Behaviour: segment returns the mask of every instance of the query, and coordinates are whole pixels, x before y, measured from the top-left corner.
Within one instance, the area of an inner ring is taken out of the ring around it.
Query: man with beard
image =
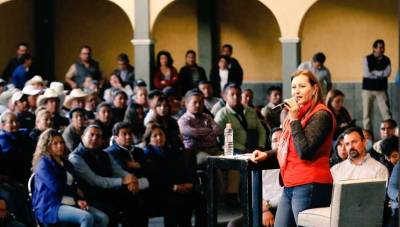
[[[348,153],[348,159],[342,162],[335,165],[331,168],[331,171],[334,181],[348,180],[367,179],[383,179],[387,180],[389,175],[386,167],[371,157],[369,153],[367,153],[366,148],[366,141],[363,134],[362,129],[358,127],[353,127],[344,131],[344,142],[346,150]]]

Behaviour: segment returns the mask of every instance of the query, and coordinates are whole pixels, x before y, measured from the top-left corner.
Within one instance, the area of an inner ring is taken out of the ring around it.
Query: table
[[[223,156],[209,156],[207,162],[207,173],[208,177],[207,198],[208,227],[217,227],[217,204],[216,187],[217,189],[216,180],[216,175],[217,169],[232,170],[237,170],[240,172],[241,186],[241,203],[243,214],[243,226],[248,227],[255,227],[262,226],[262,170],[267,169],[279,168],[276,161],[266,161],[257,163],[254,163],[243,156],[231,156],[227,157]]]

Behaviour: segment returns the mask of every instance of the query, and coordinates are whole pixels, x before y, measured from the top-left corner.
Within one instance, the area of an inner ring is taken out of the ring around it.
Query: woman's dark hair
[[[382,153],[388,157],[390,156],[393,151],[399,151],[399,139],[397,136],[393,136],[385,139],[380,143],[380,147],[382,151]]]
[[[332,102],[336,97],[340,96],[344,97],[345,96],[343,92],[339,90],[335,89],[329,91],[326,97],[326,103],[325,103],[328,108],[332,111],[333,111]]]
[[[158,69],[161,65],[160,61],[161,55],[162,55],[166,56],[168,60],[167,61],[167,65],[168,67],[172,67],[173,65],[173,59],[171,55],[168,51],[160,51],[159,53],[158,51],[156,65]]]
[[[139,110],[137,109],[142,109],[143,113],[144,111],[144,107],[136,103],[131,103],[126,111],[124,119],[125,122],[129,122],[133,127],[134,131],[135,130],[142,125],[143,125],[143,120],[142,118],[140,123],[139,121],[137,112]]]
[[[171,110],[170,106],[169,101],[165,96],[162,96],[158,97],[155,105],[154,108],[155,109],[160,106],[164,103],[166,103],[166,104],[168,108],[168,115],[169,115]],[[158,115],[157,113],[154,109],[154,113],[156,114],[157,117]]]
[[[227,63],[229,66],[230,60],[230,58],[229,57],[224,55],[220,55],[217,59],[216,64],[218,69],[218,64],[221,59],[224,59]]]
[[[127,86],[126,85],[126,83],[122,80],[121,76],[114,73],[111,73],[110,76],[110,80],[112,76],[115,76],[122,86],[123,87]]]
[[[158,124],[154,123],[150,124],[146,127],[146,128],[145,132],[143,136],[143,141],[146,146],[150,144],[151,135],[152,133],[155,129],[159,129],[165,133],[164,129]]]

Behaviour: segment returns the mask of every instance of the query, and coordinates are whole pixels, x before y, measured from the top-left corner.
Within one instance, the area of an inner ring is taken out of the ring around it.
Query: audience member
[[[205,71],[202,67],[197,64],[196,59],[196,55],[195,51],[191,50],[187,50],[185,57],[185,66],[182,67],[179,71],[179,77],[181,81],[182,90],[182,94],[186,94],[186,92],[194,88],[197,88],[200,81],[206,81],[207,79]]]
[[[272,109],[275,107],[279,104],[282,103],[282,91],[281,87],[276,86],[272,86],[268,88],[267,93],[267,101],[268,101],[267,105],[262,108],[261,113],[265,119],[265,120],[267,124],[270,129],[277,127],[280,127],[281,123],[280,119],[280,115],[282,110],[282,108],[278,109]]]
[[[210,115],[203,113],[204,103],[204,97],[202,93],[194,91],[190,91],[185,95],[186,107],[187,111],[179,118],[178,123],[181,134],[183,138],[183,142],[186,150],[192,154],[195,157],[197,165],[205,165],[208,155],[217,155],[221,154],[221,150],[217,143],[216,139],[221,133],[219,126]]]
[[[31,164],[32,156],[34,151],[34,147],[33,143],[30,139],[28,129],[20,129],[18,124],[17,117],[14,112],[4,112],[0,118],[1,122],[0,137],[0,147],[1,151],[4,161],[5,166],[3,167],[10,178],[14,179],[20,183],[26,185],[30,176]]]
[[[391,137],[389,137],[383,140],[382,141],[380,144],[381,150],[386,159],[386,162],[390,165],[386,165],[389,171],[389,175],[392,172],[393,168],[397,163],[398,162],[400,157],[399,148],[399,138],[395,136]]]
[[[343,104],[344,100],[344,93],[339,90],[335,89],[329,91],[326,97],[326,104],[330,110],[331,110],[335,117],[337,125],[334,138],[335,139],[347,128],[351,126],[354,126],[354,121],[352,121],[351,117],[346,108],[345,108]]]
[[[210,112],[213,107],[220,99],[214,96],[214,93],[212,85],[209,81],[200,81],[198,84],[198,89],[203,93],[204,97],[204,105]]]
[[[36,117],[35,124],[35,128],[33,129],[32,130],[29,135],[35,145],[35,147],[37,143],[40,135],[47,129],[52,128],[53,124],[53,122],[52,117],[50,112],[44,108],[43,108],[36,110]]]
[[[32,57],[30,54],[26,53],[19,57],[19,66],[16,67],[12,74],[11,81],[13,85],[17,88],[22,90],[26,82],[34,75],[31,74],[33,74],[31,70],[32,61]]]
[[[5,81],[10,82],[12,75],[15,69],[22,63],[19,62],[21,62],[20,58],[25,54],[27,54],[30,52],[29,49],[29,45],[26,43],[18,43],[16,53],[16,57],[12,58],[8,63],[5,68],[2,74],[2,77]]]
[[[333,147],[333,154],[331,155],[330,162],[330,167],[331,167],[347,159],[348,158],[348,154],[345,147],[344,140],[344,135],[343,133],[339,135]]]
[[[108,226],[108,216],[103,212],[88,204],[84,199],[84,195],[77,189],[75,181],[77,177],[73,166],[67,159],[67,152],[63,138],[60,133],[53,129],[48,129],[40,136],[34,157],[32,162],[34,177],[34,186],[32,198],[33,209],[37,218],[41,224],[59,224],[65,222],[79,224],[83,227],[99,226],[104,227]]]
[[[71,65],[67,72],[65,76],[65,80],[69,85],[72,89],[75,88],[79,88],[83,85],[85,78],[89,76],[93,78],[94,80],[101,81],[102,79],[100,68],[98,62],[92,59],[92,51],[91,47],[85,45],[79,48],[79,58],[77,62]]]
[[[133,104],[130,104],[125,114],[124,121],[130,123],[132,127],[132,131],[134,135],[134,144],[137,144],[141,142],[145,131],[144,120],[144,109],[142,105],[135,103],[131,103]]]
[[[148,184],[148,182],[139,181],[135,176],[123,170],[110,155],[101,149],[101,129],[95,125],[89,125],[85,130],[82,136],[82,142],[69,156],[69,160],[73,165],[82,190],[88,203],[106,213],[110,217],[111,223],[115,223],[115,219],[118,212],[122,211],[122,221],[124,226],[147,226],[147,220],[140,208],[142,205],[140,199],[131,192],[138,192],[140,188],[145,188]]]
[[[350,180],[361,179],[381,179],[388,180],[389,175],[388,170],[386,167],[371,157],[366,151],[365,144],[366,146],[366,141],[361,128],[353,127],[344,131],[344,141],[346,149],[348,153],[349,157],[348,159],[335,165],[331,169],[331,171],[334,181]]]
[[[33,113],[29,112],[28,97],[28,96],[24,94],[20,91],[18,91],[13,94],[12,98],[11,98],[14,105],[15,105],[14,112],[16,114],[18,123],[20,128],[25,128],[29,131],[33,129],[35,125],[35,116]]]
[[[70,124],[65,129],[62,134],[63,140],[64,138],[66,148],[70,151],[76,150],[74,149],[77,148],[81,141],[81,137],[83,133],[85,126],[86,115],[85,114],[85,110],[81,108],[73,108],[69,113]]]
[[[130,63],[128,55],[124,53],[122,53],[118,55],[117,60],[118,68],[114,70],[113,74],[114,74],[122,79],[123,82],[128,84],[132,87],[134,86],[135,78],[135,70],[133,66]]]
[[[364,72],[363,75],[362,98],[363,112],[363,125],[364,129],[372,130],[371,121],[371,112],[373,105],[373,101],[376,99],[379,108],[382,116],[383,120],[391,119],[392,117],[389,107],[389,102],[387,94],[388,84],[388,78],[391,73],[391,63],[389,58],[384,55],[385,49],[385,44],[383,40],[379,39],[374,42],[372,47],[374,51],[369,55],[364,58],[363,65]]]
[[[150,124],[145,133],[144,138],[146,146],[144,151],[146,162],[149,167],[150,177],[150,196],[148,196],[147,201],[150,204],[158,204],[150,207],[154,213],[160,212],[164,214],[164,226],[179,226],[190,227],[193,208],[195,201],[193,189],[194,182],[194,173],[185,164],[183,153],[182,149],[167,146],[167,138],[166,133],[163,128],[155,124]]]
[[[329,69],[324,65],[326,58],[325,54],[321,52],[317,52],[319,53],[314,54],[311,61],[307,62],[303,62],[303,63],[299,65],[298,70],[310,70],[313,74],[317,76],[318,81],[320,84],[323,97],[325,97],[327,93],[331,90],[332,86],[331,75]]]
[[[2,198],[0,196],[0,226],[9,227],[25,227],[25,225],[17,221],[14,215],[8,211],[8,209],[6,201]]]
[[[85,102],[85,106],[84,108],[86,113],[86,117],[89,122],[93,122],[94,121],[96,116],[95,115],[97,106],[98,106],[100,100],[97,93],[95,92],[90,92],[86,97]]]
[[[382,153],[380,144],[382,141],[383,140],[389,137],[391,137],[395,135],[395,128],[397,127],[397,123],[395,120],[391,119],[386,119],[388,120],[382,120],[380,126],[380,140],[379,140],[373,144],[373,149],[379,153]]]
[[[22,89],[22,93],[25,95],[27,95],[27,99],[29,110],[32,113],[34,113],[37,107],[37,99],[39,95],[43,90],[43,89],[36,88],[34,85],[27,85]]]
[[[172,149],[178,149],[183,147],[183,145],[180,134],[179,127],[176,120],[175,119],[171,117],[171,110],[168,100],[163,96],[158,98],[155,105],[153,110],[154,112],[154,116],[149,122],[146,126],[156,123],[157,124],[163,129],[166,135],[167,141],[166,139],[167,145],[165,145],[169,147]]]
[[[228,56],[222,55],[217,59],[217,64],[213,67],[210,73],[210,81],[212,84],[214,92],[215,95],[219,97],[222,96],[222,92],[224,88],[225,85],[229,83],[234,83],[238,84],[239,87],[242,83],[243,78],[242,78],[238,75],[234,74],[234,73],[230,68],[229,70],[230,59]]]
[[[101,102],[97,107],[96,118],[94,124],[98,125],[102,132],[103,145],[104,144],[106,148],[110,139],[112,135],[113,122],[112,113],[112,108],[111,104],[105,102]]]
[[[399,225],[399,214],[398,210],[399,208],[399,184],[400,164],[398,163],[397,163],[394,168],[389,180],[387,192],[387,194],[390,200],[391,213],[390,218],[387,224],[387,227],[398,227]]]
[[[164,89],[164,88],[169,86],[173,87],[179,91],[180,91],[179,82],[179,77],[178,73],[176,69],[173,65],[173,60],[170,53],[166,51],[161,51],[157,54],[157,58],[156,67],[153,74],[153,87],[160,90]]]
[[[236,58],[232,57],[233,52],[233,48],[232,45],[228,44],[225,44],[222,46],[221,55],[226,56],[229,58],[228,65],[229,70],[231,71],[233,75],[235,75],[236,80],[234,82],[240,86],[242,85],[243,77],[243,70],[239,62]]]
[[[133,95],[133,91],[131,87],[128,83],[124,82],[121,77],[115,74],[111,74],[109,81],[111,87],[105,90],[104,93],[103,99],[107,102],[112,102],[113,100],[113,91],[117,90],[122,90],[126,93],[128,98],[132,96]]]
[[[85,108],[85,102],[88,95],[88,94],[83,91],[83,90],[79,88],[76,88],[72,90],[69,95],[67,95],[65,100],[64,103],[64,107],[69,111],[75,108],[81,108],[81,109]],[[68,111],[66,115],[70,114],[68,113]]]
[[[46,110],[47,110],[52,114],[53,122],[53,128],[58,129],[63,129],[67,126],[68,126],[69,122],[68,118],[61,116],[60,111],[59,104],[60,106],[60,97],[58,93],[53,89],[49,88],[45,90],[44,94],[39,96],[37,102],[37,106],[44,106]]]
[[[120,89],[116,89],[112,91],[112,98],[113,96],[112,105],[112,115],[113,123],[119,122],[124,120],[125,113],[127,109],[127,105],[128,97],[124,90]]]

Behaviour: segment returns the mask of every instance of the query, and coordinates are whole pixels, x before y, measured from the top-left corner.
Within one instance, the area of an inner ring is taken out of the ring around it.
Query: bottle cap
[[[231,123],[226,123],[226,128],[231,129],[232,127]]]

